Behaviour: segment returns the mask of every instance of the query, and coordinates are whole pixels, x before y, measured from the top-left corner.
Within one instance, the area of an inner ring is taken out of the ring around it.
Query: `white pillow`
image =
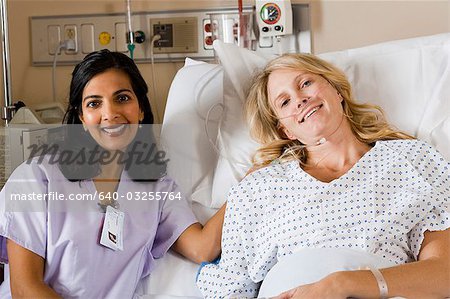
[[[386,113],[388,121],[400,129],[430,143],[442,153],[446,159],[450,161],[450,149],[447,144],[450,137],[450,131],[445,129],[449,122],[450,110],[450,33],[385,43],[368,47],[320,55],[324,59],[333,63],[345,71],[354,89],[355,96],[359,101],[373,103],[381,106]]]
[[[355,96],[358,101],[380,105],[386,113],[388,121],[400,129],[429,142],[435,146],[450,161],[450,150],[448,146],[450,138],[449,124],[450,110],[450,33],[389,42],[361,48],[323,54],[318,56],[332,63],[344,71],[353,87]],[[252,78],[272,57],[267,57],[232,44],[226,44],[216,39],[214,48],[224,69],[224,104],[226,108],[222,119],[218,141],[220,148],[220,156],[214,174],[211,207],[220,207],[226,200],[226,196],[230,187],[239,182],[250,166],[250,159],[259,145],[249,137],[248,129],[243,119],[243,103]]]
[[[276,56],[265,56],[261,54],[238,47],[233,44],[224,43],[219,40],[215,40],[213,45],[216,53],[224,70],[224,110],[217,140],[220,153],[219,159],[214,172],[214,177],[212,187],[212,200],[209,207],[218,208],[222,206],[231,187],[242,179],[251,166],[251,158],[253,154],[260,145],[254,141],[250,136],[246,121],[244,120],[243,107],[248,89],[251,83],[251,79],[256,72],[264,67],[270,59]]]
[[[206,116],[211,107],[223,102],[223,72],[221,66],[187,59],[185,66],[178,71],[172,83],[169,93],[161,133],[161,142],[170,159],[168,166],[168,173],[177,183],[188,200],[190,200],[192,193],[206,176],[212,182],[212,176],[217,160],[217,154],[213,151],[205,131],[205,124]],[[192,297],[201,298],[201,294],[195,283],[196,275],[199,265],[189,261],[177,254],[170,251],[162,258],[155,261],[155,268],[151,275],[140,282],[135,295],[144,298],[163,298],[171,296],[177,296],[184,298]],[[212,110],[208,127],[213,142],[215,142],[221,110]],[[198,219],[202,222],[209,218],[214,211],[210,209],[204,209],[193,203],[192,207]],[[202,201],[209,202],[211,197],[211,186],[208,192],[198,193]]]
[[[247,91],[251,82],[250,78],[256,70],[264,67],[268,60],[275,57],[262,56],[258,53],[237,47],[233,44],[229,44],[216,40],[214,43],[214,48],[226,75],[223,79],[223,108],[221,118],[219,131],[217,137],[217,148],[220,154],[211,178],[209,174],[204,177],[202,181],[195,189],[192,195],[192,200],[210,208],[220,208],[226,200],[226,196],[230,188],[241,180],[251,165],[250,158],[259,145],[251,139],[248,128],[243,116],[243,105]],[[205,194],[210,194],[209,199]],[[210,150],[214,150],[211,146]]]
[[[435,104],[441,103],[445,97],[444,93],[438,96],[434,95],[449,88],[443,84],[445,71],[449,66],[448,62],[450,55],[449,46],[419,45],[417,47],[401,49],[381,53],[375,48],[344,51],[348,53],[347,59],[336,59],[342,53],[319,55],[344,70],[351,83],[357,100],[374,104],[380,105],[386,113],[388,121],[400,129],[419,137],[424,138],[428,136],[421,136],[419,128],[426,122],[433,124],[437,121],[442,121],[444,116],[442,112],[438,119],[424,119],[425,111],[431,109],[443,112],[442,108],[436,110]]]
[[[344,248],[310,248],[304,249],[290,255],[282,258],[267,274],[261,286],[259,293],[258,298],[267,298],[276,296],[283,292],[302,285],[315,282],[334,272],[347,270],[356,270],[370,267],[379,269],[394,266],[394,264],[379,257],[360,250]]]
[[[223,71],[220,65],[197,62],[189,59],[184,67],[179,70],[174,78],[169,91],[162,128],[161,133],[161,142],[170,159],[168,166],[168,173],[177,183],[186,197],[190,199],[192,193],[208,173],[212,176],[213,170],[217,162],[217,154],[213,151],[205,131],[205,122],[207,114],[211,107],[223,103]],[[212,142],[216,142],[217,130],[221,113],[220,109],[213,109],[210,114],[208,126]],[[211,193],[204,195],[209,200]]]

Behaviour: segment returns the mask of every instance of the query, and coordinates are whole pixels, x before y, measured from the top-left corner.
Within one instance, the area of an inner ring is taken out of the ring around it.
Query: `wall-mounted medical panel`
[[[36,66],[47,66],[52,64],[56,58],[58,64],[74,64],[82,60],[86,54],[96,50],[106,49],[128,53],[127,42],[127,27],[125,14],[93,14],[87,15],[38,16],[30,17],[32,42],[32,63]],[[215,9],[151,12],[135,12],[131,17],[134,34],[135,44],[134,58],[136,62],[150,62],[152,51],[154,55],[154,60],[158,62],[179,61],[189,57],[200,60],[214,60],[214,52],[211,45],[213,37],[211,33],[211,15],[223,14],[234,15],[238,21],[237,9],[231,8]],[[274,37],[258,39],[258,31],[255,27],[256,39],[252,49],[269,54],[277,54],[281,52],[311,52],[310,9],[308,4],[292,4],[293,18],[293,34],[284,36],[278,39]],[[61,43],[68,39],[73,39],[70,44],[70,49],[58,49]],[[253,12],[253,7],[244,7],[244,12]],[[162,37],[153,41],[152,49],[152,39],[156,33]]]
[[[161,36],[161,38],[153,42],[154,52],[155,54],[162,53],[196,53],[199,51],[198,46],[198,21],[197,17],[178,17],[176,18],[152,18],[150,21],[150,30],[151,36],[157,35]]]

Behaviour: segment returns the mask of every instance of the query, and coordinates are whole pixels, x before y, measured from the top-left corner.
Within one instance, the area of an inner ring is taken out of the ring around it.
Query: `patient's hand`
[[[347,298],[346,294],[343,294],[339,278],[339,272],[335,272],[318,281],[318,282],[303,285],[285,292],[275,297],[275,299],[293,299],[297,298],[306,299],[310,298],[313,299],[317,298],[326,299],[332,299]]]

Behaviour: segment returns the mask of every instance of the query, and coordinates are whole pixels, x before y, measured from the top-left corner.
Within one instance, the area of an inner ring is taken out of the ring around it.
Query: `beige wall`
[[[408,38],[439,33],[450,32],[450,0],[440,0],[436,1],[430,0],[421,1],[413,0],[368,1],[364,0],[354,1],[346,1],[336,0],[320,1],[312,1],[313,46],[315,54],[363,46],[385,41]]]
[[[366,1],[314,0],[312,1],[293,1],[311,3],[311,13],[314,53],[320,53],[368,45],[384,41],[446,32],[450,32],[450,0],[400,1]],[[32,67],[29,22],[29,16],[72,14],[123,12],[124,0],[99,1],[95,0],[86,1],[64,0],[8,0],[12,75],[12,93],[14,101],[22,100],[29,105],[36,103],[51,101],[51,67]],[[187,1],[183,0],[173,1],[133,1],[133,10],[140,11],[235,6],[237,1]],[[180,63],[158,63],[155,68],[157,79],[157,90],[156,95],[151,92],[150,97],[154,108],[157,100],[160,114],[162,115],[169,86],[176,72],[183,65]],[[70,74],[73,66],[59,66],[57,72],[57,95],[59,100],[63,101],[67,99]],[[140,69],[148,83],[152,82],[150,64],[139,64]],[[253,1],[244,1],[249,5]],[[0,98],[3,99],[3,91]]]

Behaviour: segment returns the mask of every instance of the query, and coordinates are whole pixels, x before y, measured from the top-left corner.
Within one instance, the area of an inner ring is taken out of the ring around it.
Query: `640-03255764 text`
[[[74,201],[115,200],[124,199],[131,201],[133,200],[138,201],[148,201],[181,200],[182,198],[181,192],[157,191],[130,191],[125,193],[111,192],[96,192],[92,193],[85,193],[73,194],[75,193],[66,194],[58,192],[38,193],[34,192],[30,193],[10,193],[10,201]]]
[[[99,192],[99,199],[102,200],[106,199],[107,200],[112,200],[125,199],[131,201],[131,200],[142,201],[149,201],[156,200],[154,201],[175,200],[181,200],[182,198],[181,192],[165,191],[132,191],[122,194],[115,192]]]

